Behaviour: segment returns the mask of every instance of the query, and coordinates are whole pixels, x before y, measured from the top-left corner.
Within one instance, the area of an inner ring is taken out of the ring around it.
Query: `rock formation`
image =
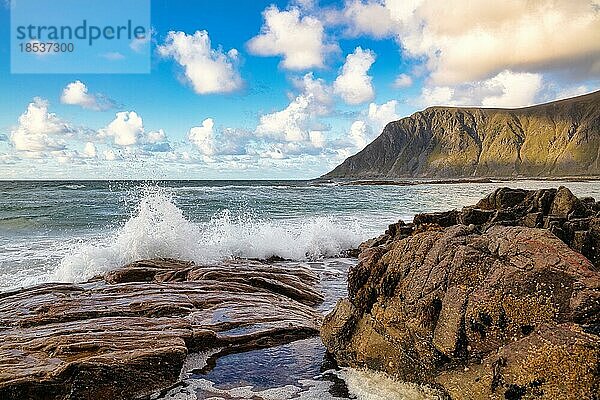
[[[330,179],[424,177],[433,178],[539,176],[576,176],[600,175],[600,90],[590,94],[536,106],[518,109],[507,109],[432,107],[387,125],[380,136],[358,153],[350,157],[332,171],[321,178]]]
[[[592,199],[577,199],[567,188],[555,190],[524,191],[505,188],[498,190],[474,206],[449,212],[417,215],[411,225],[400,222],[391,226],[385,234],[362,245],[358,265],[350,270],[348,280],[349,293],[324,320],[320,334],[327,349],[341,365],[361,366],[388,372],[401,380],[437,386],[454,399],[593,399],[600,391],[600,269],[589,260],[598,261],[598,204]]]
[[[299,268],[290,269],[248,261],[215,267],[197,266],[191,263],[165,259],[136,262],[83,284],[51,283],[12,292],[0,294],[0,398],[4,400],[41,399],[130,399],[146,397],[177,382],[188,352],[218,349],[228,352],[271,346],[318,334],[321,315],[310,306],[322,302],[322,297],[312,288],[317,278],[310,270]]]

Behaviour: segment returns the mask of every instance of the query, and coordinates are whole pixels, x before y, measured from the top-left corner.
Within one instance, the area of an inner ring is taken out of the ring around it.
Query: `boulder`
[[[458,224],[474,226],[481,233],[493,225],[518,226],[548,229],[569,246],[584,255],[600,270],[600,205],[591,196],[580,200],[566,187],[562,186],[557,189],[526,190],[522,189],[500,188],[481,200],[475,205],[465,207],[461,210],[454,210],[442,212],[417,214],[411,223],[400,222],[390,225],[386,233],[376,239],[372,239],[360,245],[359,250],[371,247],[386,246],[423,229],[429,229],[433,226],[448,227]]]
[[[518,399],[522,398],[561,399],[592,398],[599,388],[600,339],[595,334],[600,326],[600,274],[586,257],[570,248],[548,230],[516,226],[492,225],[482,233],[476,226],[456,225],[444,228],[429,226],[385,245],[363,249],[358,265],[350,269],[348,283],[349,293],[324,320],[320,335],[327,349],[342,366],[365,367],[386,372],[401,380],[437,386],[455,399]]]
[[[224,353],[278,345],[318,334],[321,316],[312,306],[322,301],[322,297],[314,288],[318,278],[309,270],[295,266],[291,269],[249,261],[231,263],[218,266],[198,266],[193,263],[166,259],[138,261],[83,284],[49,283],[26,289],[0,294],[0,399],[128,399],[143,398],[171,386],[178,381],[186,356],[191,352],[219,349]]]

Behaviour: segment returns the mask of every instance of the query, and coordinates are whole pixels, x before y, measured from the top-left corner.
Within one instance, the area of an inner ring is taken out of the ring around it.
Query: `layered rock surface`
[[[600,391],[600,337],[600,272],[590,259],[597,259],[597,204],[591,199],[577,199],[568,189],[525,191],[503,188],[474,205],[459,211],[417,215],[412,224],[397,223],[391,226],[385,234],[362,245],[358,265],[350,270],[348,279],[349,297],[340,301],[332,313],[325,318],[321,332],[324,344],[340,364],[366,367],[387,372],[402,380],[439,386],[453,399],[557,399],[593,399]]]
[[[535,106],[518,109],[431,107],[400,120],[389,123],[378,137],[357,154],[350,157],[332,171],[321,178],[336,179],[420,177],[437,178],[531,176],[551,176],[600,175],[600,90],[586,95]]]
[[[234,263],[211,267],[173,260],[161,259],[136,262],[83,284],[51,283],[17,291],[0,294],[0,399],[129,399],[146,397],[177,382],[187,353],[217,349],[224,353],[276,345],[318,334],[321,316],[312,306],[321,302],[323,297],[313,289],[317,278],[310,270],[297,267],[290,269],[253,262]]]

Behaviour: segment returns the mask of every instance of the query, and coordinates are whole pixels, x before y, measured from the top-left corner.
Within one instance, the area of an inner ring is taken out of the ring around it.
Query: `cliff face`
[[[447,178],[460,177],[553,176],[600,175],[600,90],[583,96],[520,109],[500,109],[432,107],[387,125],[380,136],[358,153],[350,157],[323,178],[372,178],[427,177]]]

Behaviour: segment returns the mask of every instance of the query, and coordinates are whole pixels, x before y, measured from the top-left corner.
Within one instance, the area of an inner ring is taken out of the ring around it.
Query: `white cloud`
[[[380,133],[386,125],[390,122],[398,120],[400,118],[396,111],[397,104],[397,100],[391,100],[378,106],[376,103],[370,103],[368,111],[368,118],[371,124],[376,132]]]
[[[286,158],[286,156],[281,148],[275,145],[272,145],[272,146],[263,152],[261,153],[261,157],[274,159],[279,160]]]
[[[301,93],[294,98],[285,109],[272,113],[261,116],[256,132],[259,136],[275,138],[287,142],[310,142],[310,132],[321,131],[326,128],[318,121],[318,117],[326,115],[331,112],[331,90],[322,79],[314,79],[312,74],[310,73],[304,76],[302,80],[297,82],[297,86],[301,89]]]
[[[324,148],[326,144],[326,139],[322,131],[312,131],[310,132],[309,133],[309,140],[312,146],[316,148]]]
[[[536,95],[542,87],[542,77],[540,74],[524,73],[513,73],[509,71],[503,71],[496,76],[486,81],[484,85],[492,87],[502,87],[502,93],[497,95],[493,95],[485,97],[480,101],[482,105],[488,107],[515,107],[528,106],[534,104]]]
[[[543,79],[541,74],[527,73],[517,73],[506,70],[486,80],[471,82],[454,86],[436,86],[423,88],[419,102],[424,106],[444,105],[449,106],[474,106],[497,107],[521,107],[535,104],[537,96],[543,88]]]
[[[483,81],[505,70],[517,72],[538,72],[544,70],[560,71],[575,74],[600,76],[600,7],[588,0],[557,1],[553,0],[540,0],[532,2],[513,0],[494,2],[486,0],[449,0],[441,2],[436,0],[369,0],[365,1],[349,1],[339,13],[347,26],[348,31],[356,35],[365,34],[379,38],[393,34],[402,47],[403,53],[418,58],[425,58],[433,85],[450,86],[472,81]]]
[[[189,130],[188,136],[189,140],[194,144],[203,155],[210,156],[215,153],[215,145],[214,122],[212,118],[208,118],[203,121],[201,126],[193,127]]]
[[[235,91],[243,87],[243,81],[237,70],[239,55],[237,49],[231,49],[226,53],[219,49],[212,49],[210,39],[207,31],[196,31],[192,36],[182,32],[169,31],[164,45],[158,47],[159,54],[164,57],[171,57],[184,68],[184,73],[187,80],[192,86],[195,92],[199,94],[224,93]]]
[[[399,74],[396,78],[392,86],[395,88],[400,88],[409,87],[413,84],[413,80],[412,79],[409,75],[405,74]]]
[[[370,50],[364,50],[360,47],[356,47],[353,53],[348,55],[342,69],[341,73],[336,79],[333,85],[334,92],[342,97],[345,102],[353,105],[360,104],[373,99],[375,94],[372,84],[372,79],[367,73],[371,66],[375,61],[375,54]]]
[[[395,99],[379,105],[375,103],[370,103],[368,109],[363,114],[363,118],[359,120],[354,121],[351,126],[346,139],[345,140],[346,146],[354,147],[356,150],[360,150],[373,140],[375,136],[380,134],[385,126],[390,122],[399,119],[396,109],[398,103]],[[344,150],[343,145],[341,150]]]
[[[270,6],[263,13],[265,23],[261,29],[261,33],[250,40],[247,45],[251,53],[262,56],[275,56],[279,55],[283,56],[282,67],[293,70],[301,70],[316,67],[323,67],[326,54],[337,49],[338,47],[324,43],[325,37],[323,25],[319,19],[311,16],[301,17],[300,9],[296,7],[281,12],[276,6]]]
[[[113,161],[117,159],[118,157],[116,153],[111,149],[108,149],[103,152],[103,153],[105,160],[109,161]]]
[[[426,107],[432,106],[447,105],[457,105],[456,101],[453,98],[455,90],[453,88],[446,86],[442,86],[440,87],[423,87],[421,93],[419,103]]]
[[[316,6],[317,0],[292,0],[291,4],[294,4],[298,6],[302,9],[310,10],[312,9]]]
[[[114,102],[111,100],[101,95],[88,93],[88,87],[82,82],[76,79],[76,81],[69,83],[63,90],[61,97],[61,101],[63,104],[78,105],[84,108],[97,111],[110,109],[110,108],[114,107]]]
[[[97,154],[97,150],[95,145],[91,142],[87,142],[84,147],[83,151],[83,155],[86,157],[91,158],[95,158]]]
[[[101,54],[101,57],[111,61],[117,61],[125,59],[125,57],[122,53],[116,52],[107,52],[109,53],[105,53]]]
[[[371,135],[371,128],[367,125],[365,121],[357,120],[351,126],[349,134],[349,138],[355,146],[357,150],[363,149],[368,143],[369,138]]]
[[[99,132],[101,137],[111,137],[114,139],[114,143],[120,146],[130,146],[138,144],[142,138],[144,133],[143,120],[135,111],[129,111],[116,113],[115,119]]]
[[[383,3],[376,1],[367,1],[356,0],[352,1],[347,1],[344,9],[329,16],[333,23],[343,23],[347,25],[347,34],[354,36],[358,36],[364,34],[380,39],[392,35],[394,31],[395,22],[391,15],[390,10]]]
[[[142,149],[148,152],[165,152],[171,150],[170,145],[163,129],[146,132],[142,117],[134,111],[125,111],[123,112],[117,112],[113,121],[103,128],[98,131],[98,137],[103,138],[112,138],[115,145],[125,147],[127,151],[132,152],[137,151],[132,148],[138,146],[138,150]]]
[[[587,86],[583,85],[579,85],[574,87],[569,87],[561,89],[556,95],[557,100],[558,99],[563,99],[577,96],[585,94],[589,92],[590,92],[590,90]]]
[[[79,131],[68,123],[62,120],[53,113],[48,113],[48,101],[37,97],[28,106],[26,111],[18,118],[18,125],[11,130],[10,139],[16,150],[31,153],[31,156],[42,156],[44,152],[62,150],[66,148],[65,139],[72,136]]]
[[[160,129],[156,131],[149,131],[146,137],[147,142],[151,144],[155,144],[166,140],[166,135],[163,129]]]

